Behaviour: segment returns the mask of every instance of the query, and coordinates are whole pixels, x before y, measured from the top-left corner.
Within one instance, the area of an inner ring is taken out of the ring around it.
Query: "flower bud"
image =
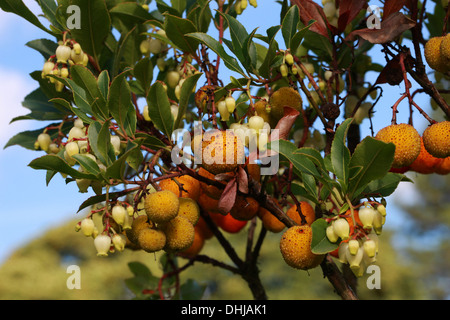
[[[50,61],[46,61],[44,64],[42,72],[42,78],[45,78],[46,75],[50,74],[55,66],[55,64],[54,63]]]
[[[126,208],[128,216],[132,217],[134,214],[134,210],[133,206],[129,205],[130,206],[126,206],[128,207]]]
[[[150,40],[148,39],[144,40],[140,43],[140,50],[143,55],[146,56],[150,53]]]
[[[37,140],[40,149],[47,152],[51,143],[51,138],[49,134],[45,133],[40,133],[37,139]]]
[[[228,121],[229,119],[230,114],[227,108],[226,102],[223,100],[222,100],[218,102],[217,107],[219,113],[222,121]]]
[[[98,235],[94,240],[94,245],[97,251],[97,256],[107,256],[111,246],[111,239],[108,235],[102,234],[100,235]]]
[[[236,101],[233,97],[229,96],[225,98],[226,107],[227,107],[229,113],[233,113],[235,111],[236,105]]]
[[[370,229],[372,228],[375,215],[376,211],[371,207],[364,207],[360,208],[358,213],[359,217],[364,229]]]
[[[243,10],[247,8],[248,4],[248,0],[240,0],[241,4],[241,9]]]
[[[69,72],[68,68],[64,67],[62,68],[61,68],[60,72],[60,76],[63,78],[68,78],[69,74]]]
[[[149,108],[147,104],[146,106],[144,106],[143,112],[142,114],[145,120],[147,121],[151,121],[151,119],[149,115]]]
[[[345,240],[349,238],[350,227],[348,222],[346,219],[342,218],[338,218],[338,219],[333,221],[333,227],[336,234],[343,240]]]
[[[178,105],[172,104],[170,107],[172,115],[175,121],[176,118],[177,120],[179,108]]]
[[[386,209],[384,205],[381,204],[377,206],[377,210],[384,218],[386,215]]]
[[[280,72],[282,76],[283,77],[287,77],[289,72],[288,68],[286,64],[282,64],[280,67]]]
[[[125,249],[126,241],[126,236],[122,234],[114,234],[112,238],[112,242],[114,246],[115,249],[120,252],[124,250]]]
[[[348,247],[350,254],[355,255],[357,252],[360,246],[359,243],[359,241],[355,239],[352,239],[348,241]]]
[[[263,128],[265,122],[263,118],[259,116],[253,116],[249,118],[248,123],[249,128],[254,130],[257,132]]]
[[[364,252],[363,248],[361,247],[359,247],[355,254],[351,254],[349,249],[347,252],[346,257],[348,263],[349,263],[351,270],[358,269],[363,258]]]
[[[85,136],[85,132],[81,129],[78,127],[74,126],[74,128],[73,126],[69,132],[68,136],[68,140],[71,141],[75,139],[79,139],[84,137]]]
[[[157,66],[160,71],[164,71],[166,66],[166,62],[164,58],[163,57],[159,57],[156,61]]]
[[[269,140],[269,136],[267,131],[266,131],[259,133],[258,140],[258,147],[259,151],[264,152],[265,152],[267,148],[267,144]]]
[[[348,242],[341,242],[338,248],[338,258],[341,263],[346,263],[348,262],[347,259],[348,246]]]
[[[292,55],[293,54],[287,53],[285,56],[285,62],[289,65],[293,65],[294,61],[294,59]]]
[[[257,6],[257,0],[249,0],[250,5],[254,7],[255,9]]]
[[[80,228],[81,232],[87,237],[88,237],[92,236],[94,231],[95,225],[92,219],[88,218],[86,218],[81,221]]]
[[[79,192],[82,193],[87,193],[88,188],[90,185],[91,184],[91,180],[87,179],[76,179],[76,183],[79,189]]]
[[[55,55],[56,53],[57,63],[62,63],[67,64],[67,60],[71,57],[71,53],[72,49],[68,46],[64,45],[59,45],[56,50]]]
[[[326,235],[329,241],[333,243],[337,242],[339,237],[335,233],[333,225],[329,225],[326,229]]]
[[[72,141],[68,143],[67,143],[65,147],[65,151],[67,152],[68,157],[72,158],[71,157],[76,154],[79,154],[79,147],[77,142]]]
[[[57,144],[55,143],[51,143],[49,146],[48,152],[53,154],[57,154],[60,150]]]
[[[181,85],[179,84],[177,85],[176,86],[174,92],[177,99],[179,100],[181,96]]]
[[[110,139],[111,141],[111,143],[114,149],[115,155],[121,154],[120,153],[120,146],[121,144],[120,137],[115,135],[112,135]]]
[[[125,220],[125,216],[127,215],[127,212],[125,208],[121,205],[115,205],[112,209],[112,216],[115,222],[120,225],[124,225],[123,224]]]
[[[371,258],[374,257],[377,251],[377,246],[375,242],[375,241],[368,239],[370,240],[365,240],[363,244],[363,248],[366,255]]]

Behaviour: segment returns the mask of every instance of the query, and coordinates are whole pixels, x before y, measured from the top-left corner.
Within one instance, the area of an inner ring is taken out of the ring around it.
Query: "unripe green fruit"
[[[229,113],[233,113],[235,111],[236,105],[236,101],[233,97],[229,96],[225,98],[225,100],[226,106]]]
[[[286,64],[282,64],[280,67],[280,72],[282,76],[283,77],[287,77],[289,73],[289,70]]]
[[[285,55],[285,62],[289,65],[293,65],[294,61],[294,59],[292,55],[292,54],[289,53]]]
[[[227,107],[226,102],[223,100],[222,100],[218,102],[217,106],[218,112],[219,110],[220,116],[222,121],[228,121],[229,119],[230,114]]]
[[[162,51],[163,47],[163,43],[158,39],[150,39],[149,42],[149,49],[150,53],[154,54],[158,54]]]
[[[169,71],[167,75],[167,85],[172,88],[174,88],[178,85],[180,78],[180,76],[178,72],[176,71]]]

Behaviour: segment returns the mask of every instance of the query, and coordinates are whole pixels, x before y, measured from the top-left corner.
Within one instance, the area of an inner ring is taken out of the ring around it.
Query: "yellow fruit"
[[[186,218],[182,216],[178,216],[173,219],[163,224],[161,227],[166,236],[166,243],[164,249],[167,252],[173,252],[185,250],[191,246],[194,240],[195,234],[195,229],[191,222]]]
[[[211,85],[205,85],[198,90],[195,95],[195,103],[198,108],[202,110],[208,105],[211,101],[209,97],[214,94],[214,89],[215,91],[216,87]]]
[[[145,210],[148,217],[152,222],[159,223],[166,222],[176,217],[178,213],[179,207],[179,199],[172,191],[166,190],[160,191],[148,194],[145,199]]]
[[[166,243],[166,235],[161,230],[155,229],[147,228],[140,231],[138,237],[138,244],[144,251],[149,252],[155,252],[159,251],[163,249]]]
[[[441,53],[441,43],[444,37],[433,37],[426,43],[424,52],[426,60],[430,67],[435,70],[444,73],[448,71],[449,67],[448,62],[444,58]]]
[[[196,201],[190,198],[179,198],[180,205],[179,206],[178,216],[183,216],[185,217],[195,226],[199,219],[200,215],[200,211],[199,206]]]
[[[421,141],[420,136],[416,129],[411,125],[402,123],[402,124],[389,125],[378,132],[375,138],[386,143],[393,143],[395,146],[395,152],[392,167],[397,168],[408,166],[413,163],[420,153],[421,145]]]
[[[445,158],[450,156],[450,121],[443,121],[434,124],[426,128],[423,134],[423,141],[425,149],[433,156],[437,158]]]
[[[217,130],[212,130],[207,132],[203,135],[202,146],[202,167],[211,173],[216,174],[230,172],[235,170],[239,164],[243,164],[245,161],[245,156],[244,145],[240,138],[230,130],[223,131]]]
[[[287,229],[282,236],[280,242],[280,250],[283,258],[288,265],[297,269],[306,270],[317,267],[323,260],[324,255],[316,255],[311,250],[312,230],[309,225],[304,225],[302,226],[294,226]]]
[[[149,220],[147,215],[141,215],[134,219],[133,223],[132,224],[131,229],[126,230],[126,234],[128,238],[132,243],[137,244],[138,244],[138,237],[141,230],[153,227],[153,223]]]
[[[172,179],[165,179],[160,181],[159,184],[162,190],[167,190],[172,191],[175,195],[180,196],[184,198],[191,198],[197,201],[200,194],[200,185],[199,181],[192,177],[188,175],[181,175],[183,176],[176,177]],[[180,188],[182,189],[180,194]]]
[[[440,53],[442,57],[442,58],[446,63],[448,68],[450,60],[450,33],[449,33],[445,36],[444,36],[440,45]]]
[[[296,110],[300,111],[302,107],[302,99],[299,92],[290,87],[282,87],[275,91],[270,97],[271,113],[270,113],[272,120],[277,122],[283,117],[284,113],[284,107],[290,107]]]

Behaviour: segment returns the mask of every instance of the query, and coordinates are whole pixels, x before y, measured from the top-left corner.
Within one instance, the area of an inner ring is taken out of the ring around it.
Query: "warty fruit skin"
[[[157,229],[145,228],[140,231],[138,235],[138,243],[141,248],[145,251],[150,253],[159,251],[163,249],[166,243],[166,237],[165,233]]]
[[[183,175],[178,177],[161,180],[159,184],[162,190],[168,190],[173,192],[177,196],[194,199],[196,201],[198,200],[200,193],[200,182],[194,178],[188,175]],[[182,188],[180,193],[180,187]],[[178,186],[177,182],[180,184]]]
[[[307,225],[311,225],[315,220],[315,213],[314,209],[309,203],[305,201],[301,201],[300,204],[300,208],[302,213],[305,217]],[[294,205],[287,210],[286,214],[299,225],[303,224],[301,218],[300,214],[297,209],[297,205],[294,204]]]
[[[443,37],[443,38],[440,45],[440,53],[442,57],[442,58],[447,64],[448,65],[450,61],[450,33],[447,33],[447,35]]]
[[[309,225],[304,225],[302,226],[294,226],[287,229],[282,236],[280,243],[280,250],[283,258],[288,265],[297,269],[306,270],[317,267],[323,260],[324,255],[316,255],[311,250],[312,230]]]
[[[186,218],[182,216],[178,216],[173,219],[161,225],[161,230],[165,233],[166,237],[166,243],[163,249],[167,252],[175,252],[184,250],[190,247],[194,241],[195,233],[195,228],[190,221]]]
[[[171,191],[167,190],[163,190],[148,194],[145,199],[145,203],[144,207],[148,217],[151,221],[157,223],[161,223],[166,222],[176,217],[178,213],[179,207],[179,198]]]
[[[437,158],[445,158],[450,156],[450,121],[444,121],[433,124],[425,129],[422,136],[425,149],[433,156]]]
[[[284,106],[290,107],[298,111],[300,111],[302,107],[302,99],[299,92],[290,87],[282,87],[275,91],[270,97],[269,102],[271,106],[271,116],[272,120],[277,122],[283,117],[284,113]],[[272,122],[271,126],[274,124]]]
[[[180,203],[179,208],[178,215],[186,217],[191,223],[195,226],[198,221],[200,217],[200,209],[198,203],[194,200],[190,198],[179,198]]]
[[[424,52],[426,60],[429,66],[433,69],[440,72],[444,73],[449,70],[448,60],[447,62],[442,55],[440,50],[442,41],[444,37],[434,37],[428,40],[425,46]]]
[[[134,219],[132,224],[131,229],[126,230],[126,234],[128,239],[134,244],[138,244],[138,240],[139,232],[144,229],[153,227],[153,223],[149,220],[147,215],[140,215]]]
[[[421,146],[419,134],[415,128],[408,124],[402,123],[398,124],[390,125],[380,130],[377,134],[375,138],[386,143],[393,143],[395,146],[395,152],[392,167],[399,168],[409,166],[419,155]]]

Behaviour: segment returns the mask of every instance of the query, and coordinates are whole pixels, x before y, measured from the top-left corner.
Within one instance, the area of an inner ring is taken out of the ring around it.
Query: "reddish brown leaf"
[[[248,177],[246,171],[240,166],[238,170],[238,187],[239,191],[245,194],[248,194],[249,191],[248,186]]]
[[[410,19],[401,13],[397,12],[392,14],[385,20],[381,22],[380,29],[373,29],[365,28],[367,29],[356,30],[352,32],[347,36],[345,40],[352,41],[358,36],[372,43],[377,44],[384,44],[392,41],[403,33],[403,32],[412,28],[415,26],[416,22]]]
[[[218,205],[218,209],[221,213],[225,214],[229,213],[234,205],[236,199],[237,189],[237,182],[236,177],[228,182],[219,200]]]
[[[284,115],[278,122],[275,128],[275,130],[279,130],[278,133],[278,139],[287,139],[289,135],[291,129],[298,116],[300,115],[300,112],[292,108],[288,107],[284,107]],[[271,141],[273,140],[268,139]]]
[[[328,30],[327,27],[327,23],[325,19],[325,15],[321,6],[311,0],[291,0],[291,2],[299,7],[300,17],[301,20],[304,25],[308,25],[311,20],[317,21],[311,26],[309,30],[310,30],[326,37],[329,38]]]
[[[377,79],[376,84],[379,84],[388,83],[391,85],[396,85],[400,84],[403,79],[403,75],[402,70],[400,64],[399,57],[397,56],[388,62],[384,68],[380,73]]]
[[[385,20],[392,14],[400,11],[406,3],[408,1],[404,0],[386,0],[384,5],[383,12],[383,19]]]
[[[349,23],[351,23],[363,9],[367,8],[367,2],[363,1],[346,0],[342,0],[339,4],[338,32],[343,32]]]

